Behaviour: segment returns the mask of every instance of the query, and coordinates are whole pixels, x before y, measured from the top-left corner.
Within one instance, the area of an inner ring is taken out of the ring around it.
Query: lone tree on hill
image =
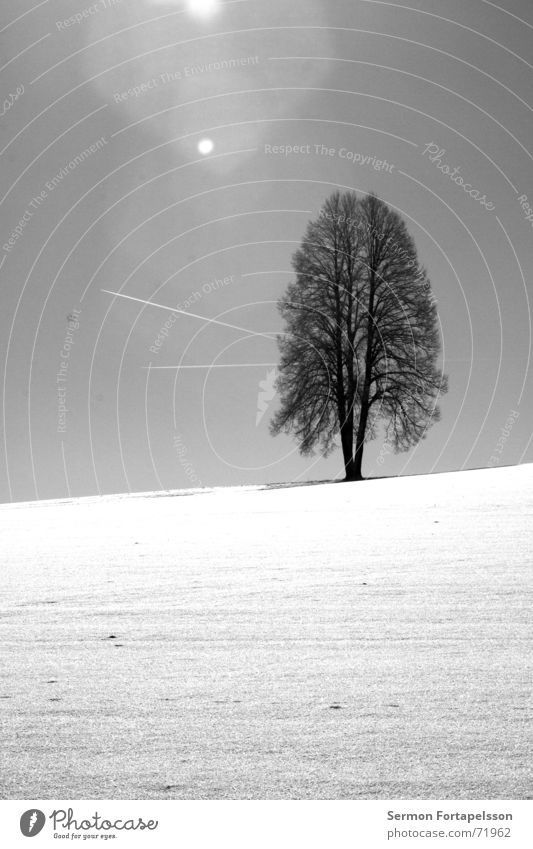
[[[418,265],[416,248],[401,217],[373,194],[359,199],[354,192],[334,193],[325,203],[317,219],[309,224],[304,239],[292,262],[297,277],[277,304],[285,323],[285,332],[277,338],[281,354],[277,385],[282,403],[271,424],[271,434],[294,433],[304,456],[319,447],[325,457],[335,446],[339,433],[347,480],[361,480],[365,441],[376,437],[378,421],[385,423],[387,441],[398,451],[405,451],[424,437],[429,426],[441,417],[436,401],[447,389],[447,379],[437,368],[440,345],[437,310],[426,271]]]

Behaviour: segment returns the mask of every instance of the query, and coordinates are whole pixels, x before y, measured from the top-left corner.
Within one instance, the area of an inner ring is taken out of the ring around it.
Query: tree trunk
[[[341,425],[341,441],[345,471],[345,480],[350,481],[355,480],[355,473],[353,451],[353,411]]]
[[[368,404],[368,398],[365,397],[362,404],[357,432],[355,454],[353,464],[354,472],[354,476],[353,480],[363,480],[362,469],[362,464],[365,441],[366,430],[367,426],[369,409]]]
[[[356,468],[356,462],[354,458],[350,458],[347,462],[345,460],[345,475],[344,482],[351,482],[363,479],[359,476],[358,476]]]
[[[362,463],[366,432],[370,407],[370,389],[372,380],[373,358],[374,318],[374,309],[376,289],[375,258],[371,252],[369,265],[370,277],[370,284],[367,327],[367,344],[365,360],[364,384],[360,404],[360,413],[356,438],[354,465],[355,480],[363,480],[362,469]]]
[[[362,473],[362,462],[364,447],[364,441],[357,446],[353,463],[353,477],[349,479],[353,480],[360,481],[364,479]]]

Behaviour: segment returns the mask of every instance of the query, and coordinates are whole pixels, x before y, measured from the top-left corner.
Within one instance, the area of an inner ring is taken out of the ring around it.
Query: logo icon
[[[257,402],[257,406],[256,427],[258,427],[269,408],[277,393],[276,386],[276,381],[277,369],[272,369],[267,374],[264,380],[259,382],[259,390]]]
[[[37,809],[30,809],[23,814],[20,819],[20,829],[23,835],[27,837],[33,837],[40,833],[44,826],[46,821],[45,813]]]

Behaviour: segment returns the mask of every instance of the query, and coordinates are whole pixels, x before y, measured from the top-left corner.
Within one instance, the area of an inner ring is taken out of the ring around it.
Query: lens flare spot
[[[198,150],[202,155],[206,156],[210,154],[214,149],[214,144],[212,140],[208,138],[203,138],[205,139],[200,140],[198,144]]]
[[[199,17],[208,17],[216,13],[220,6],[219,0],[187,0],[187,10],[193,15]]]

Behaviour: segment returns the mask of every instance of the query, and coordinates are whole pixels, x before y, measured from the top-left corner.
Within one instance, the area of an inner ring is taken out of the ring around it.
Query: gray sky
[[[405,217],[438,299],[449,393],[442,401],[442,419],[415,450],[394,457],[380,437],[366,448],[365,474],[406,474],[533,461],[531,430],[533,399],[529,374],[533,230],[532,127],[533,13],[529,0],[408,0],[404,3],[351,0],[240,0],[194,3],[147,0],[44,0],[3,0],[0,16],[2,46],[1,187],[2,202],[0,347],[4,390],[0,471],[0,501],[112,492],[329,478],[341,474],[340,451],[328,458],[301,458],[291,438],[269,436],[267,423],[276,407],[271,374],[278,357],[274,334],[282,329],[275,305],[290,279],[290,261],[307,224],[336,187],[376,193]],[[447,166],[472,187],[469,194],[445,172]],[[299,152],[275,153],[276,146],[300,147]],[[195,314],[172,313],[144,301]],[[176,365],[233,367],[175,369]]]

